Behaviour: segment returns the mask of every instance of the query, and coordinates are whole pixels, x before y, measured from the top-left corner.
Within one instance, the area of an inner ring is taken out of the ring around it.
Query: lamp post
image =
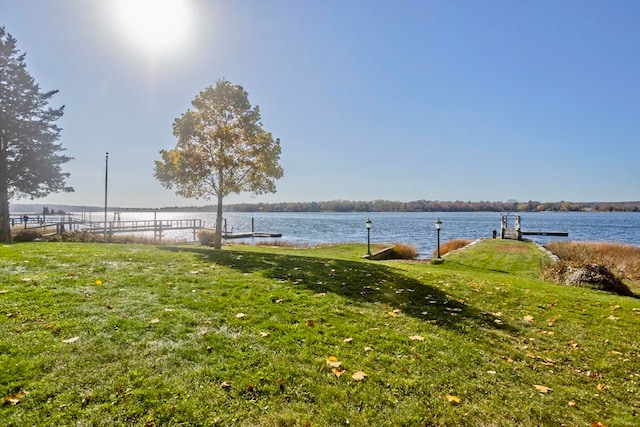
[[[440,259],[440,232],[442,224],[442,223],[438,218],[435,223],[435,227],[437,232],[437,258]]]
[[[367,229],[367,255],[370,256],[371,256],[370,244],[370,232],[372,223],[370,219],[365,220],[365,224]]]

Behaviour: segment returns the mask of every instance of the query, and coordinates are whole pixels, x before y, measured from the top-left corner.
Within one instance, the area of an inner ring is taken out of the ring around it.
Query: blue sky
[[[50,195],[42,203],[104,205],[105,152],[109,152],[109,205],[124,207],[153,207],[208,204],[205,200],[186,200],[163,188],[152,175],[160,150],[173,148],[172,121],[188,109],[196,94],[222,77],[245,88],[253,105],[260,106],[264,128],[283,141],[281,161],[285,173],[275,194],[256,196],[241,194],[228,197],[224,203],[347,200],[452,200],[627,201],[640,199],[640,1],[628,0],[588,1],[430,1],[219,1],[183,0],[185,15],[174,12],[160,48],[143,40],[162,5],[142,2],[149,9],[127,29],[124,16],[113,13],[114,2],[71,0],[0,0],[0,23],[17,39],[30,71],[43,90],[59,89],[51,105],[66,105],[61,142],[74,160],[65,166],[75,193]],[[134,26],[145,31],[133,36]]]

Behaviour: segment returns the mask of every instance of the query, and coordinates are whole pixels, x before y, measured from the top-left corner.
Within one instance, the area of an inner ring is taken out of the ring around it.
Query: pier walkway
[[[503,239],[522,240],[522,236],[530,236],[534,235],[541,236],[555,236],[566,237],[570,234],[566,231],[521,231],[521,219],[520,215],[502,214],[501,217],[501,228],[500,237]],[[513,218],[515,223],[514,227],[508,227],[509,218]]]
[[[197,232],[204,227],[204,221],[197,219],[179,219],[177,220],[148,220],[126,221],[108,221],[88,222],[84,228],[88,232],[96,234],[104,234],[111,235],[117,233],[154,232],[154,238],[161,239],[164,231],[177,230],[193,230],[193,240],[197,240]]]

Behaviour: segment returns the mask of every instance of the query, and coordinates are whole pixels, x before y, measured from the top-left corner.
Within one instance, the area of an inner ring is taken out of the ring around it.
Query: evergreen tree
[[[27,71],[25,61],[25,53],[20,53],[15,39],[0,26],[0,242],[11,242],[11,236],[9,212],[9,200],[13,198],[39,198],[58,191],[70,192],[74,190],[64,183],[69,174],[62,172],[61,165],[72,159],[62,154],[64,148],[57,141],[62,130],[54,123],[63,116],[63,107],[56,109],[49,107],[49,101],[58,91],[43,92]]]

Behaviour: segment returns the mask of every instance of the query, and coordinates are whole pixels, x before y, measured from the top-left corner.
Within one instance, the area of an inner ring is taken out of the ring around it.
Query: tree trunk
[[[223,217],[222,219],[223,211],[223,198],[222,194],[218,194],[216,224],[214,242],[214,248],[218,250],[221,249],[222,231],[222,225]]]
[[[0,243],[11,243],[12,239],[10,221],[7,174],[7,157],[5,149],[0,147]]]
[[[12,241],[10,222],[9,204],[7,195],[6,191],[0,191],[0,243],[11,243]]]

